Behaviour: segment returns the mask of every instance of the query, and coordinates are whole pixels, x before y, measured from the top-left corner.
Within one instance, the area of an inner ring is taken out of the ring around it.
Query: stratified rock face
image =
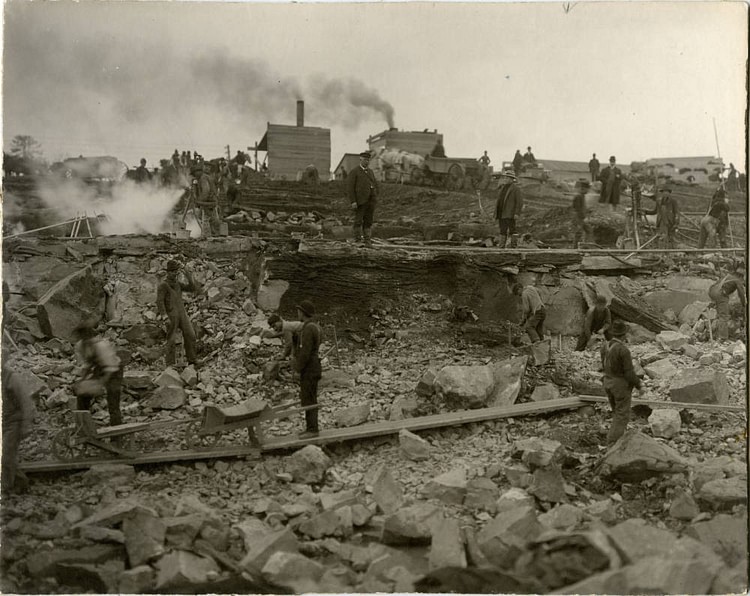
[[[727,404],[729,399],[729,387],[726,377],[722,372],[706,368],[683,369],[674,379],[670,387],[670,399],[676,402],[722,404]]]
[[[629,430],[608,450],[599,470],[605,475],[616,478],[624,482],[638,482],[657,475],[685,472],[688,468],[687,462],[677,451],[635,430]]]
[[[75,327],[85,320],[94,319],[98,320],[103,316],[105,295],[102,287],[101,280],[95,277],[91,267],[88,266],[71,274],[58,282],[44,294],[37,304],[37,317],[41,330],[48,336],[72,340]]]

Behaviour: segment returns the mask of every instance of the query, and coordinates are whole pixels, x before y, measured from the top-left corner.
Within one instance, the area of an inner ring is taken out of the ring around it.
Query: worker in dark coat
[[[584,321],[583,329],[576,346],[576,351],[584,351],[586,348],[590,339],[593,334],[602,334],[607,341],[612,338],[611,331],[612,321],[610,309],[607,306],[607,302],[605,296],[597,295],[595,299],[595,305],[587,310]]]
[[[669,188],[661,188],[661,198],[657,207],[657,229],[661,239],[661,248],[675,248],[676,244],[675,238],[676,230],[679,225],[680,219],[679,209],[676,201],[672,195],[672,190]]]
[[[589,162],[589,169],[591,176],[591,182],[593,183],[597,181],[599,175],[600,167],[600,161],[596,158],[596,154],[594,153],[591,160]]]
[[[182,333],[186,358],[188,363],[198,366],[195,331],[186,311],[182,295],[182,291],[197,292],[201,290],[188,269],[183,269],[185,284],[179,277],[181,267],[177,261],[171,260],[166,265],[166,279],[159,284],[157,290],[157,311],[160,317],[164,317],[168,320],[165,360],[166,366],[175,365],[175,351],[176,335],[179,329]]]
[[[534,155],[532,151],[531,147],[527,147],[527,151],[524,155],[523,157],[523,161],[529,164],[534,165],[537,163]]]
[[[442,139],[438,138],[436,143],[430,154],[432,157],[445,158],[446,156],[445,150],[443,144]]]
[[[729,199],[724,190],[720,189],[715,194],[708,212],[700,221],[700,232],[698,248],[704,248],[708,243],[713,248],[717,246],[717,237],[720,248],[727,248],[728,246],[726,234],[729,226]]]
[[[77,398],[77,410],[90,410],[93,399],[102,393],[106,393],[106,398],[109,414],[110,425],[122,425],[122,415],[120,405],[123,375],[123,367],[113,345],[107,340],[96,333],[95,325],[91,322],[83,322],[75,328],[73,334],[77,341],[75,348],[76,356],[82,367],[78,374],[78,381],[73,388]]]
[[[500,233],[498,240],[498,247],[504,248],[510,239],[510,245],[513,246],[513,236],[515,233],[515,218],[520,215],[523,205],[522,195],[518,185],[516,175],[511,171],[506,171],[504,174],[509,181],[498,189],[498,197],[494,217],[498,222]]]
[[[546,310],[542,299],[536,287],[529,285],[525,287],[519,283],[515,283],[512,289],[513,294],[521,297],[522,317],[522,325],[532,343],[536,343],[540,341],[544,338],[544,322],[546,318]]]
[[[519,149],[517,149],[512,162],[512,166],[516,176],[520,175],[523,169],[524,160],[522,155]]]
[[[351,206],[355,211],[353,230],[355,242],[361,243],[364,235],[364,242],[366,246],[371,246],[371,231],[379,188],[378,183],[373,172],[369,167],[370,153],[364,151],[360,156],[360,162],[359,167],[353,169],[347,179],[347,189]]]
[[[591,234],[591,227],[586,221],[588,210],[586,206],[586,194],[590,187],[589,181],[584,180],[579,181],[579,190],[573,199],[572,205],[574,217],[573,216],[574,228],[574,248],[578,248],[578,244],[583,240],[584,242],[588,241]]]
[[[629,328],[622,320],[616,320],[613,324],[611,330],[612,338],[602,346],[600,353],[604,373],[602,381],[613,414],[612,423],[607,438],[607,444],[614,444],[624,433],[630,418],[632,390],[636,388],[642,390],[641,380],[635,373],[631,354],[624,342]]]
[[[297,307],[298,318],[302,321],[303,325],[299,333],[299,346],[296,353],[295,369],[300,374],[300,398],[302,406],[316,406],[318,382],[321,377],[321,366],[318,352],[321,340],[321,329],[313,320],[315,313],[314,305],[307,300],[301,302]],[[306,431],[300,434],[300,438],[304,438],[317,436],[319,432],[317,407],[305,411]]]
[[[739,264],[733,271],[723,276],[709,288],[708,294],[714,304],[717,315],[717,321],[715,338],[725,340],[729,338],[729,321],[731,316],[729,302],[729,298],[735,291],[740,299],[743,313],[745,312],[747,300],[745,290],[745,264]]]
[[[610,205],[612,210],[616,210],[619,203],[621,190],[621,185],[623,178],[622,171],[616,165],[616,160],[615,156],[611,156],[609,160],[609,165],[602,170],[598,178],[602,183],[601,192],[599,202]]]
[[[147,162],[145,158],[141,158],[139,167],[135,171],[135,181],[139,184],[147,182],[152,179],[152,175],[147,168],[146,165]]]

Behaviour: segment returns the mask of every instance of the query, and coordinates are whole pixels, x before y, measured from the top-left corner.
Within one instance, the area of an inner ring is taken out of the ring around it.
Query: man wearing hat
[[[708,212],[700,221],[700,232],[698,248],[704,248],[709,243],[712,248],[717,246],[717,237],[719,247],[724,248],[728,248],[727,237],[726,236],[729,224],[729,198],[723,188],[719,187],[713,197]]]
[[[317,406],[317,394],[318,382],[321,377],[321,366],[318,352],[321,339],[321,329],[313,320],[315,313],[314,305],[308,300],[304,300],[297,307],[298,318],[303,322],[302,327],[299,333],[299,346],[296,354],[295,367],[300,376],[300,399],[303,406]],[[300,438],[305,438],[317,436],[319,432],[318,421],[318,408],[314,407],[305,411],[306,431],[300,434]]]
[[[676,201],[672,196],[672,189],[664,186],[661,190],[661,196],[657,206],[657,229],[660,236],[661,248],[675,248],[675,233],[680,221],[680,215],[678,206]]]
[[[111,343],[97,334],[94,322],[82,322],[73,331],[74,338],[78,340],[75,346],[76,357],[82,366],[78,374],[78,380],[74,386],[74,392],[77,397],[77,410],[90,410],[93,399],[105,392],[109,413],[110,425],[117,425],[122,424],[122,415],[120,407],[120,403],[123,372],[121,361]]]
[[[186,358],[189,363],[197,366],[196,336],[191,322],[187,314],[182,296],[182,291],[196,292],[200,289],[189,270],[183,269],[184,277],[187,283],[183,282],[179,276],[181,268],[180,264],[174,260],[169,260],[166,266],[166,278],[157,287],[157,311],[160,317],[165,317],[168,321],[165,360],[167,367],[175,364],[175,348],[176,334],[179,329],[182,333]]]
[[[522,195],[519,187],[518,187],[516,174],[512,170],[508,170],[503,173],[508,181],[498,189],[498,196],[495,213],[495,218],[498,222],[500,233],[498,240],[498,246],[504,249],[509,240],[511,240],[510,245],[513,245],[512,237],[515,233],[515,220],[516,216],[520,215],[522,208]]]
[[[596,156],[596,153],[593,153],[592,159],[589,162],[589,169],[591,176],[591,183],[596,182],[599,174],[600,167],[600,163]]]
[[[614,321],[610,331],[612,338],[601,347],[601,359],[604,373],[602,381],[613,413],[611,426],[607,438],[608,444],[614,444],[624,433],[630,418],[631,404],[631,396],[633,388],[638,388],[642,393],[642,386],[640,378],[635,374],[631,354],[624,342],[629,327],[620,319]]]
[[[359,154],[360,160],[359,167],[354,168],[347,177],[347,188],[351,206],[355,210],[354,225],[354,241],[361,244],[364,235],[364,245],[371,246],[371,230],[373,222],[377,196],[379,192],[379,186],[374,174],[369,167],[370,152],[363,152]]]
[[[612,210],[616,210],[620,197],[622,177],[623,179],[622,171],[616,165],[616,159],[614,155],[609,158],[609,165],[602,170],[598,178],[602,183],[601,192],[599,202],[610,205]]]
[[[744,263],[741,262],[735,266],[733,270],[723,276],[709,288],[708,293],[715,306],[717,315],[716,334],[717,339],[727,340],[729,337],[729,322],[731,315],[729,299],[732,294],[736,292],[740,301],[744,314],[746,308],[745,279],[746,269]]]
[[[591,228],[586,221],[586,216],[588,212],[586,205],[586,196],[587,192],[590,188],[590,183],[586,180],[579,180],[579,190],[573,199],[572,206],[574,214],[574,248],[578,248],[578,245],[581,240],[588,241],[591,234]]]

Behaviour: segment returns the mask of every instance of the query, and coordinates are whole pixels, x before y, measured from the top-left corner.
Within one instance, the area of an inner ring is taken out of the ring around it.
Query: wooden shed
[[[274,124],[268,123],[266,132],[258,146],[258,151],[267,151],[267,166],[270,177],[274,179],[296,180],[299,173],[304,171],[306,167],[312,164],[316,167],[321,181],[328,181],[330,177],[331,161],[331,134],[328,128],[304,126],[304,106],[302,102],[297,103],[297,126]]]
[[[438,139],[442,142],[444,136],[435,130],[431,132],[401,131],[393,128],[377,134],[368,138],[367,142],[370,150],[374,151],[383,147],[390,149],[395,149],[423,155],[429,154],[433,149],[437,143]]]
[[[350,172],[359,165],[359,154],[355,153],[345,153],[334,171],[334,178],[337,180],[344,180],[348,174]]]

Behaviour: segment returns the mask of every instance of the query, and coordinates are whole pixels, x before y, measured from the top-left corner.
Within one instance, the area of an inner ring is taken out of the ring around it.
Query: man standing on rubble
[[[509,180],[499,188],[494,218],[498,221],[500,234],[498,238],[498,247],[505,248],[507,243],[514,247],[513,237],[515,233],[515,218],[520,215],[523,205],[523,200],[521,192],[517,182],[517,178],[515,173],[509,170],[503,174]]]
[[[587,242],[591,233],[591,227],[586,221],[588,210],[586,206],[586,196],[587,192],[590,188],[590,183],[586,180],[579,180],[579,192],[574,196],[572,204],[574,215],[574,248],[578,248],[579,243],[582,241]]]
[[[589,162],[589,169],[591,176],[591,184],[597,181],[599,174],[600,167],[600,163],[596,156],[596,153],[593,153],[592,159]]]
[[[612,211],[615,211],[619,202],[621,190],[621,183],[623,178],[622,171],[616,165],[616,159],[614,155],[609,158],[609,165],[602,170],[598,178],[602,183],[601,192],[599,202],[605,204],[609,204]]]
[[[628,331],[628,326],[622,320],[616,320],[611,327],[612,338],[603,345],[600,352],[602,365],[604,373],[602,380],[604,389],[607,395],[612,412],[612,423],[607,438],[607,443],[611,445],[617,441],[624,433],[630,418],[632,390],[636,388],[643,392],[640,378],[635,374],[631,354],[624,342]]]
[[[730,315],[729,297],[736,291],[742,307],[743,314],[746,308],[745,279],[745,265],[741,263],[734,270],[724,276],[710,287],[708,292],[709,296],[714,303],[717,315],[717,321],[715,338],[725,340],[729,338],[729,326]]]
[[[188,362],[196,367],[199,365],[197,357],[195,332],[192,324],[187,314],[182,296],[182,291],[197,292],[201,289],[187,268],[182,270],[186,283],[179,278],[181,266],[177,261],[171,260],[166,265],[166,279],[159,284],[157,291],[157,311],[160,317],[164,317],[168,320],[165,359],[166,366],[175,365],[175,350],[176,334],[179,329],[182,333],[186,358]]]
[[[546,310],[543,302],[536,287],[529,285],[525,287],[519,283],[515,283],[512,289],[513,294],[521,297],[523,320],[522,318],[521,324],[533,344],[542,340],[544,336],[544,321],[546,317]]]
[[[371,231],[373,223],[375,207],[379,190],[379,186],[374,174],[369,167],[370,152],[363,152],[359,155],[360,161],[359,167],[353,169],[347,178],[347,189],[351,206],[355,211],[353,231],[354,231],[354,241],[359,244],[364,240],[365,246],[372,246]]]
[[[73,335],[77,342],[75,346],[76,357],[82,366],[78,374],[78,381],[74,386],[74,391],[77,397],[77,410],[90,410],[94,398],[105,392],[109,414],[110,425],[122,425],[122,416],[120,405],[123,371],[122,364],[113,346],[109,341],[98,335],[93,322],[83,322],[74,329]]]
[[[661,189],[661,195],[660,200],[657,206],[657,229],[660,236],[661,247],[667,249],[676,247],[675,234],[680,221],[680,215],[678,206],[676,201],[672,196],[672,192],[671,188],[665,187]]]
[[[726,235],[729,225],[729,199],[724,190],[720,187],[715,194],[708,212],[700,221],[700,232],[698,248],[703,248],[710,243],[712,248],[717,246],[717,237],[720,248],[724,248],[728,247]]]
[[[612,322],[610,309],[607,306],[607,302],[605,296],[597,295],[594,301],[595,303],[593,307],[589,308],[585,317],[583,329],[581,334],[578,339],[575,351],[585,351],[592,334],[601,334],[608,342],[612,337],[611,330]]]
[[[321,339],[321,329],[313,320],[315,313],[314,305],[308,300],[304,300],[297,307],[298,316],[302,322],[302,327],[299,332],[299,344],[295,361],[295,369],[300,375],[300,398],[302,406],[317,406],[317,394],[318,382],[321,377],[321,366],[318,353]],[[299,437],[306,438],[317,436],[319,432],[317,407],[305,411],[306,429]]]

